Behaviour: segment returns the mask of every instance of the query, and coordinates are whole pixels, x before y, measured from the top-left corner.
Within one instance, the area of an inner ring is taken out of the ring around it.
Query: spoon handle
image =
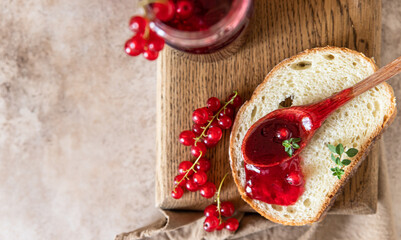
[[[370,89],[383,82],[400,73],[401,71],[401,57],[398,57],[398,58],[392,61],[392,62],[381,68],[373,74],[355,85],[352,88],[352,93],[353,97],[359,96],[361,94]]]

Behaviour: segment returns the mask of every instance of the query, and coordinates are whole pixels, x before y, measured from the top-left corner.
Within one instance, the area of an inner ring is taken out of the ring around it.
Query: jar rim
[[[166,42],[173,45],[177,44],[183,47],[191,48],[192,47],[202,47],[210,45],[223,38],[229,37],[235,34],[238,28],[242,27],[247,18],[248,13],[251,9],[252,5],[252,0],[234,0],[230,9],[226,16],[208,29],[203,31],[196,31],[192,32],[188,31],[181,31],[167,25],[153,16],[150,6],[146,9],[147,14],[152,20],[149,25],[152,30],[165,39]]]

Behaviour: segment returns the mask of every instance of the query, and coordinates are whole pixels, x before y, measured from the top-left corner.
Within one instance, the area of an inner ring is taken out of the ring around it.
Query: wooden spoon
[[[245,163],[260,167],[271,167],[279,164],[299,154],[311,139],[315,132],[327,118],[332,113],[339,108],[355,97],[396,75],[401,72],[401,57],[399,57],[367,78],[356,84],[352,87],[346,89],[326,99],[314,104],[302,106],[297,106],[276,110],[266,115],[253,124],[246,134],[243,141],[241,148]],[[290,153],[284,149],[283,140],[295,140],[295,148],[291,148]]]

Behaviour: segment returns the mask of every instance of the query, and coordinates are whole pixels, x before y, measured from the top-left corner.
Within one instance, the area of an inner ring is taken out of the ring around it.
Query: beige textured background
[[[146,61],[141,57],[133,59],[125,56],[121,47],[130,34],[127,28],[127,21],[137,10],[136,1],[106,0],[93,1],[85,0],[1,0],[0,5],[0,240],[17,239],[56,239],[60,240],[81,239],[113,239],[116,234],[143,226],[161,216],[154,207],[155,120],[156,110],[156,64]],[[387,63],[401,54],[401,0],[383,0],[382,64]],[[385,135],[396,222],[400,233],[401,227],[401,164],[399,160],[401,152],[401,119],[399,116]],[[397,96],[401,98],[401,77],[391,80]]]

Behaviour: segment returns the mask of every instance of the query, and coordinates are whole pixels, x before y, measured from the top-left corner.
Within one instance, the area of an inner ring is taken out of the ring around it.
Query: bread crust
[[[373,145],[372,143],[379,139],[384,130],[392,123],[396,115],[396,106],[394,94],[392,87],[386,83],[384,83],[386,89],[392,97],[391,106],[382,125],[378,127],[370,137],[366,145],[365,144],[359,152],[363,154],[358,154],[354,159],[351,164],[346,170],[343,176],[333,190],[314,219],[310,220],[297,222],[293,221],[283,221],[275,218],[272,215],[258,207],[254,200],[247,196],[238,176],[238,170],[235,166],[236,159],[234,159],[234,139],[241,124],[239,123],[238,119],[242,115],[249,104],[253,103],[254,99],[261,91],[263,86],[269,82],[270,78],[276,71],[290,62],[294,61],[303,56],[313,53],[330,50],[332,51],[345,52],[357,55],[363,58],[369,62],[374,70],[377,72],[378,68],[373,59],[367,57],[361,53],[350,49],[330,46],[320,47],[306,50],[296,55],[284,60],[274,67],[267,75],[264,80],[255,90],[250,100],[244,103],[242,107],[238,111],[236,119],[234,122],[230,137],[230,146],[229,150],[230,164],[234,181],[243,200],[247,203],[260,214],[271,221],[285,225],[299,226],[313,223],[322,219],[333,204],[340,191],[351,177],[356,171],[369,151],[368,151]]]

